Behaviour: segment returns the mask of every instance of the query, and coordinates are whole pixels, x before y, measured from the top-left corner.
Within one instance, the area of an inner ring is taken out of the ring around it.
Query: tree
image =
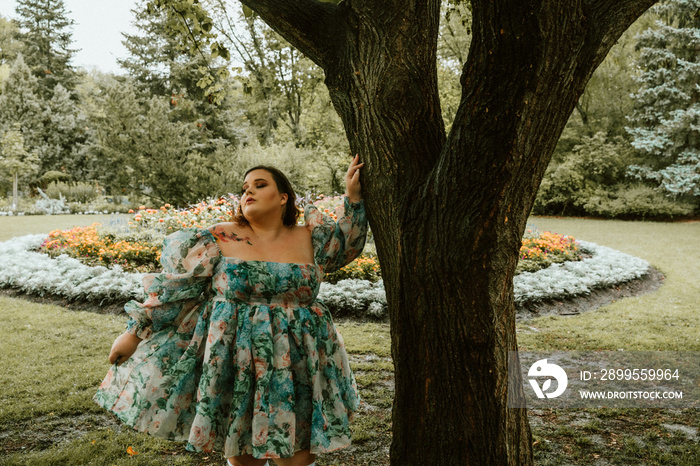
[[[19,124],[26,144],[31,148],[35,148],[41,145],[42,123],[46,114],[45,105],[37,94],[38,81],[24,61],[21,52],[11,66],[7,79],[3,81],[0,87],[0,132],[10,130],[15,124]]]
[[[472,1],[472,40],[461,77],[462,95],[450,132],[446,135],[438,94],[436,63],[440,0],[381,2],[370,0],[346,0],[336,4],[311,0],[241,0],[275,30],[324,70],[331,99],[343,123],[352,153],[361,153],[363,194],[381,265],[390,314],[395,381],[391,459],[394,465],[443,464],[532,464],[532,440],[525,409],[507,409],[507,396],[523,396],[522,385],[508,387],[508,352],[517,350],[512,280],[525,225],[539,184],[564,125],[593,72],[622,33],[655,0],[574,0],[566,2],[523,2],[519,0]],[[157,5],[182,9],[182,2],[154,0]],[[201,6],[194,6],[192,16],[201,14]]]
[[[0,66],[4,65],[8,65],[14,61],[23,48],[22,42],[18,40],[19,29],[15,22],[0,16]]]
[[[74,179],[87,181],[88,177],[87,168],[84,160],[79,155],[80,145],[84,143],[86,138],[85,121],[84,115],[80,114],[77,104],[71,98],[72,94],[59,83],[54,88],[52,97],[46,103],[46,115],[43,120],[42,131],[42,142],[37,154],[41,161],[41,171],[44,173],[52,170],[70,173]]]
[[[70,48],[72,42],[72,35],[70,29],[74,24],[73,20],[69,18],[63,0],[17,0],[16,10],[21,31],[20,38],[25,45],[25,59],[27,63],[33,70],[36,76],[41,79],[43,98],[51,98],[55,85],[61,83],[67,90],[72,90],[75,85],[76,73],[70,62],[76,50]]]
[[[5,132],[0,143],[0,166],[4,172],[13,177],[13,202],[12,209],[16,210],[17,199],[18,195],[18,181],[19,177],[33,172],[37,169],[35,156],[27,151],[24,145],[24,140],[18,124],[13,127],[13,128]]]
[[[20,54],[13,64],[7,79],[2,83],[0,95],[0,131],[10,129],[16,122],[20,125],[25,142],[39,158],[41,173],[55,169],[64,172],[76,169],[78,175],[83,175],[84,171],[78,156],[78,146],[85,140],[84,126],[75,103],[71,98],[71,94],[60,84],[56,85],[50,98],[44,100],[41,95],[39,79],[34,76]]]
[[[290,134],[290,139],[299,146],[307,144],[306,128],[304,124],[304,109],[313,105],[315,100],[329,101],[327,94],[320,90],[323,78],[321,69],[253,14],[232,16],[230,2],[218,0],[209,2],[216,32],[223,38],[222,42],[232,50],[234,58],[243,65],[246,74],[237,76],[243,82],[246,94],[250,96],[247,107],[247,113],[253,124],[261,130],[259,137],[262,143],[285,142],[284,138],[279,138],[278,126],[284,125]]]
[[[649,28],[639,36],[638,47],[642,51],[637,64],[643,70],[638,79],[641,88],[633,95],[634,111],[630,118],[632,126],[628,129],[633,138],[632,145],[645,156],[646,163],[630,167],[630,172],[639,179],[650,180],[664,191],[674,196],[695,195],[696,202],[700,202],[700,16],[700,0],[669,0],[653,8],[660,18],[654,27]]]
[[[206,155],[217,149],[217,140],[222,139],[230,144],[237,145],[242,137],[243,132],[238,126],[242,119],[237,117],[230,98],[222,98],[216,103],[212,102],[205,86],[200,85],[200,80],[206,76],[205,70],[211,69],[215,72],[224,66],[220,60],[214,60],[209,53],[204,52],[191,56],[179,49],[177,41],[167,34],[162,17],[148,14],[146,6],[142,5],[132,11],[134,18],[133,24],[138,30],[138,34],[123,34],[124,38],[122,42],[129,52],[129,56],[118,61],[121,67],[128,72],[143,96],[159,96],[168,98],[174,111],[173,117],[179,121],[197,124],[201,134],[200,144],[206,147],[202,150]],[[222,85],[230,87],[234,84],[227,79]]]

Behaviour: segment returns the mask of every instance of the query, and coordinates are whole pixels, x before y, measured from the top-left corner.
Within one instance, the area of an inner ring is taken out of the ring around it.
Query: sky
[[[121,32],[132,33],[136,32],[132,25],[132,14],[130,10],[136,6],[139,0],[63,0],[69,17],[75,21],[72,31],[74,41],[71,48],[80,49],[75,55],[72,62],[74,66],[90,70],[95,68],[103,72],[123,74],[117,63],[117,58],[123,58],[128,54],[121,42],[123,38]],[[0,0],[0,13],[3,17],[16,18],[15,10],[16,0]]]

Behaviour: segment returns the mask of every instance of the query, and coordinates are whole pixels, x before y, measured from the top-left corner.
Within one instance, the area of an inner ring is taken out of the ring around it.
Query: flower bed
[[[82,300],[103,303],[124,302],[130,299],[143,300],[142,273],[128,273],[118,266],[107,268],[102,266],[92,267],[65,255],[53,259],[46,254],[35,252],[36,248],[47,239],[45,235],[28,235],[0,243],[0,287],[11,287],[24,292],[42,295],[54,295],[72,300]],[[597,288],[608,287],[642,277],[648,272],[650,264],[646,261],[596,244],[580,241],[580,249],[590,255],[587,259],[556,264],[536,272],[524,272],[514,277],[514,288],[515,302],[519,305],[586,294]],[[386,297],[382,279],[375,282],[358,279],[345,279],[334,283],[323,282],[318,296],[328,305],[334,316],[347,316],[377,318],[385,318],[387,314]]]
[[[547,231],[543,232],[539,232],[536,228],[532,227],[527,229],[522,242],[519,260],[516,270],[516,274],[523,272],[533,272],[548,267],[554,263],[561,263],[569,261],[576,261],[581,259],[579,245],[573,237],[565,236]]]
[[[71,230],[53,230],[38,250],[54,257],[64,254],[79,260],[87,265],[119,266],[124,270],[132,272],[155,272],[160,270],[159,260],[163,237],[183,228],[191,227],[204,228],[230,219],[240,203],[237,195],[199,202],[187,209],[175,209],[169,203],[155,210],[141,206],[138,211],[129,211],[134,215],[126,224],[102,226],[96,223],[88,227],[78,227]],[[577,243],[573,238],[549,232],[540,233],[534,228],[529,228],[524,237],[516,273],[537,271],[554,263],[577,260],[581,257]],[[342,269],[327,276],[326,281],[332,283],[345,279],[360,279],[375,282],[381,278],[380,266],[371,246],[369,251]],[[343,205],[342,196],[328,197],[322,195],[312,203],[326,214],[337,220],[336,210]],[[305,198],[300,198],[300,205],[310,202]],[[303,213],[298,222],[304,224]]]
[[[162,247],[161,241],[153,242],[120,240],[114,235],[99,233],[98,228],[101,224],[95,223],[90,226],[84,227],[77,227],[70,230],[53,230],[37,250],[55,258],[65,254],[79,260],[84,264],[92,266],[120,266],[123,270],[131,272],[146,272],[156,270],[160,267],[159,263]]]

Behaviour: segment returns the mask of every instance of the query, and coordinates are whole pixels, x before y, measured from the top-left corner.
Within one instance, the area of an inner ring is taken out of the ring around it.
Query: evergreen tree
[[[182,205],[198,201],[208,193],[213,194],[210,184],[215,173],[204,168],[207,164],[199,152],[199,135],[196,124],[177,120],[167,97],[157,96],[143,97],[131,80],[107,77],[98,83],[99,91],[92,94],[87,100],[84,108],[89,114],[89,145],[86,149],[86,159],[94,161],[90,171],[108,190],[110,194],[137,194],[149,197],[156,202]],[[192,171],[192,161],[198,161],[198,170]],[[223,166],[216,169],[221,172]]]
[[[56,85],[60,83],[68,90],[72,90],[75,85],[76,72],[70,62],[76,50],[70,48],[72,42],[72,35],[70,28],[74,25],[74,21],[68,17],[69,13],[66,9],[63,0],[17,0],[16,10],[21,31],[20,38],[26,46],[25,60],[37,77],[41,78],[42,94],[45,98],[50,98]]]
[[[32,73],[20,54],[13,65],[7,78],[0,87],[0,131],[6,131],[16,123],[20,126],[27,146],[39,157],[40,172],[55,171],[69,172],[78,179],[82,179],[84,171],[77,162],[76,152],[78,145],[84,141],[84,126],[78,113],[78,109],[69,92],[62,85],[57,84],[50,99],[44,100],[40,94],[40,81]],[[75,172],[76,167],[79,171]]]
[[[139,91],[145,96],[167,97],[174,112],[171,117],[180,121],[194,123],[201,133],[200,144],[204,153],[214,152],[217,138],[229,143],[236,145],[243,136],[243,131],[234,124],[242,121],[241,115],[236,115],[231,100],[224,99],[216,104],[211,101],[200,81],[206,74],[205,70],[212,67],[215,73],[221,66],[209,54],[202,51],[194,57],[184,53],[179,49],[177,40],[171,37],[165,29],[163,15],[149,15],[145,3],[132,11],[135,17],[133,24],[140,32],[136,34],[123,34],[125,40],[122,42],[129,52],[129,57],[117,61],[121,67],[128,72]]]
[[[0,132],[8,131],[13,125],[18,124],[24,136],[25,144],[33,148],[42,145],[42,127],[45,116],[45,105],[37,94],[38,80],[33,74],[25,62],[23,57],[20,53],[10,68],[8,76],[2,83],[0,87]]]
[[[130,54],[127,58],[117,60],[119,65],[133,78],[137,88],[146,91],[148,95],[170,96],[174,90],[171,78],[172,72],[172,66],[180,54],[177,49],[176,41],[166,34],[160,17],[147,14],[144,4],[131,11],[134,16],[133,24],[140,32],[136,34],[122,34],[124,38],[122,43]]]
[[[700,0],[670,0],[653,8],[660,17],[654,27],[646,30],[639,37],[638,48],[642,51],[637,63],[642,72],[637,80],[642,87],[633,95],[635,105],[630,120],[632,125],[628,130],[633,138],[632,144],[644,158],[645,162],[630,167],[630,173],[639,179],[652,181],[666,192],[675,195],[694,195],[696,200],[700,200],[700,14]]]
[[[19,39],[19,28],[15,22],[0,15],[0,66],[11,64],[17,58],[18,53],[22,52],[23,44]]]
[[[87,181],[87,167],[79,155],[79,146],[84,142],[86,137],[84,116],[79,113],[77,105],[71,98],[72,93],[65,89],[61,84],[57,84],[51,97],[46,104],[47,115],[44,121],[43,130],[43,150],[40,156],[42,173],[53,170],[71,174],[75,180]]]
[[[18,195],[18,186],[19,178],[34,173],[38,167],[36,164],[36,157],[25,148],[24,139],[17,123],[13,127],[4,133],[0,142],[0,167],[3,173],[13,176],[13,210],[16,210],[17,199]]]

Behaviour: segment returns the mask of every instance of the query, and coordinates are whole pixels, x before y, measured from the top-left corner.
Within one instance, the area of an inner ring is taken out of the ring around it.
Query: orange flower
[[[130,445],[127,449],[127,453],[131,456],[137,455],[138,454]]]

